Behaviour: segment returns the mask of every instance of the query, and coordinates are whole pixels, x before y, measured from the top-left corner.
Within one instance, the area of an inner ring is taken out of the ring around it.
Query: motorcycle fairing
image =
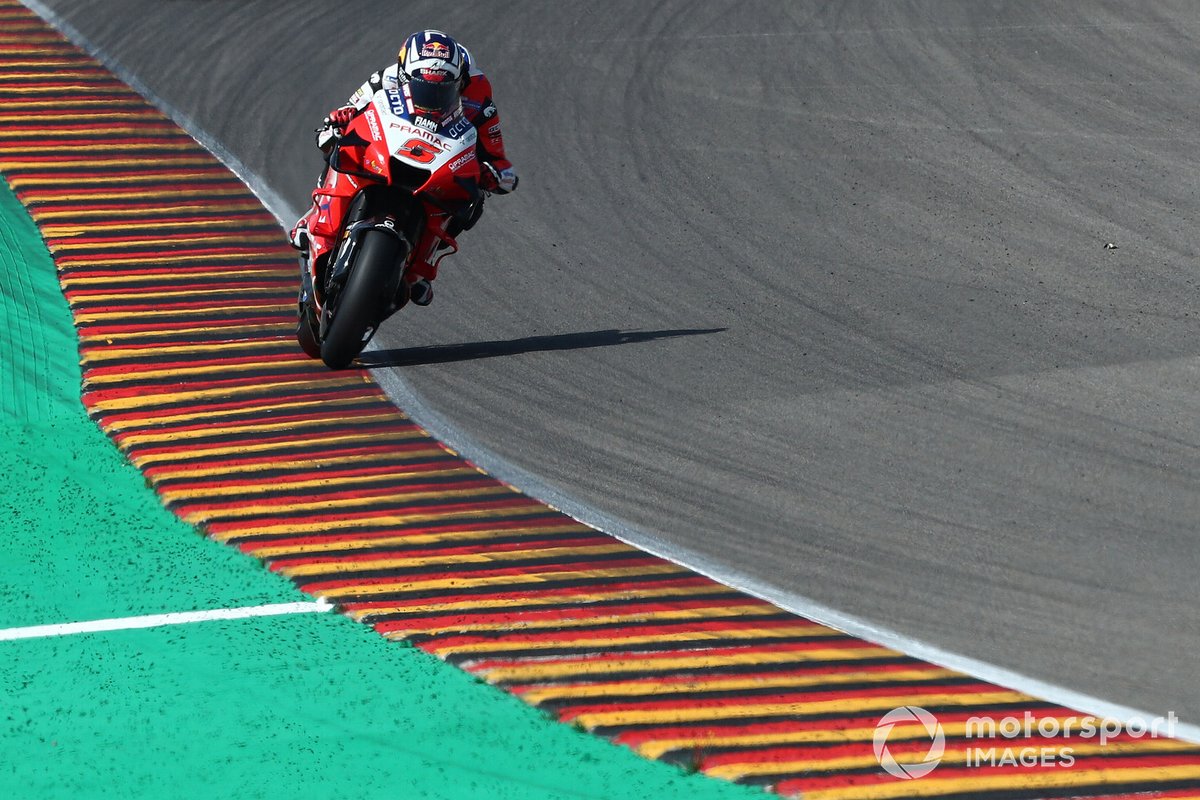
[[[479,164],[476,157],[477,131],[459,108],[440,123],[415,115],[403,91],[396,89],[379,89],[362,112],[351,121],[339,143],[321,186],[312,193],[318,212],[310,222],[311,244],[306,285],[318,290],[311,293],[319,308],[324,298],[316,266],[336,245],[352,201],[364,187],[389,184],[426,201],[426,224],[417,228],[419,241],[410,242],[423,277],[434,277],[437,268],[427,264],[441,241],[446,241],[445,228],[451,215],[469,211],[478,198]]]

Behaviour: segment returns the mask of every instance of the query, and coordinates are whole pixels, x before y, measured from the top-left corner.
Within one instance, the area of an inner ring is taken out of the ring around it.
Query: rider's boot
[[[431,303],[433,296],[433,289],[429,280],[425,278],[419,278],[408,284],[409,299],[416,305],[424,307]]]
[[[408,290],[408,299],[417,306],[429,306],[433,297],[433,289],[431,283],[437,276],[437,265],[440,260],[434,258],[443,243],[428,230],[417,246],[417,250],[405,275],[405,280]]]
[[[291,230],[289,234],[289,241],[292,247],[304,253],[308,248],[308,234],[305,220],[301,218]]]
[[[436,278],[436,267],[427,260],[415,257],[405,276],[405,282],[408,289],[408,297],[410,301],[419,306],[427,306],[431,303],[433,295],[432,280]]]
[[[310,237],[309,225],[310,221],[317,209],[315,205],[297,221],[289,233],[289,239],[291,246],[305,254],[308,250]]]

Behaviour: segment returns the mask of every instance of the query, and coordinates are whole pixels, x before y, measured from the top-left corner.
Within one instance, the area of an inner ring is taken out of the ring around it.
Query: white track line
[[[71,623],[41,625],[0,629],[0,641],[63,636],[77,634],[149,628],[218,620],[229,620],[308,613],[323,613],[332,610],[333,606],[325,601],[320,600],[309,602],[296,602],[245,607],[159,614]]]
[[[545,480],[510,463],[479,444],[426,403],[403,378],[390,369],[372,370],[373,376],[389,396],[411,419],[445,444],[498,479],[584,523],[651,554],[666,559],[740,591],[764,599],[812,621],[925,661],[1098,717],[1127,721],[1157,716],[933,646],[899,632],[833,609],[797,592],[768,584],[687,548],[667,543],[655,534],[593,508]],[[276,217],[285,231],[302,211],[290,204],[190,117],[148,89],[142,81],[92,43],[86,36],[39,0],[19,0],[172,119],[237,175]],[[1200,724],[1177,724],[1174,733],[1176,738],[1200,744]]]

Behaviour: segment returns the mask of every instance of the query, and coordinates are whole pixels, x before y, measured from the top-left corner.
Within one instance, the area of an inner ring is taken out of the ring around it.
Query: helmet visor
[[[417,74],[413,75],[408,82],[410,94],[415,111],[420,114],[434,118],[440,118],[450,113],[459,103],[459,83],[447,74],[427,71],[425,75]]]

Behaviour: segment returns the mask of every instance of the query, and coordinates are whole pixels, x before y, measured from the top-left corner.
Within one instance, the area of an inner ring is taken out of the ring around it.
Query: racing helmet
[[[470,72],[470,56],[449,34],[435,30],[426,30],[410,35],[398,52],[398,79],[407,86],[415,111],[421,115],[436,119],[444,118],[457,107]]]

